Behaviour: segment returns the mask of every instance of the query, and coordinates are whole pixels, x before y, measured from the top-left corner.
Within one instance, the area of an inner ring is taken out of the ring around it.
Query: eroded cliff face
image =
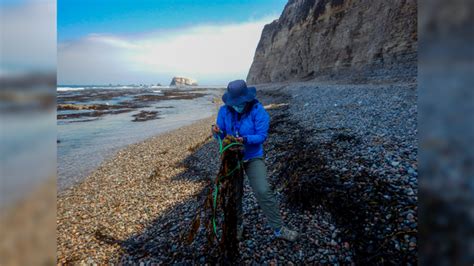
[[[323,79],[340,79],[356,81],[402,79],[415,79],[417,74],[417,0],[392,0],[388,1],[362,0],[290,0],[285,7],[283,12],[279,19],[272,22],[264,27],[252,64],[247,77],[247,83],[252,84],[296,80]]]

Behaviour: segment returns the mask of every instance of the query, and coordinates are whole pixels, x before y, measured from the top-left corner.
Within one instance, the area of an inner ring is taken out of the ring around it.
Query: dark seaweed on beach
[[[315,210],[317,206],[322,206],[333,214],[338,225],[342,229],[344,241],[350,242],[355,249],[355,263],[363,265],[375,264],[379,265],[388,264],[393,265],[408,264],[417,260],[416,248],[412,247],[413,240],[417,235],[417,227],[400,218],[407,215],[417,208],[417,203],[412,194],[405,193],[405,187],[400,185],[398,181],[375,176],[367,171],[372,163],[361,159],[355,160],[351,158],[346,159],[365,166],[353,172],[348,169],[339,169],[330,166],[333,162],[346,157],[346,149],[352,148],[362,143],[360,139],[345,129],[336,134],[326,143],[312,143],[307,141],[307,137],[316,133],[312,130],[303,128],[288,117],[285,108],[275,111],[271,125],[271,134],[284,134],[289,137],[275,143],[275,153],[285,155],[277,158],[275,163],[278,167],[276,179],[286,196],[286,200],[293,208],[311,212]],[[291,134],[290,129],[299,134]]]
[[[239,145],[228,148],[221,156],[221,163],[219,171],[215,179],[210,181],[207,188],[204,193],[205,197],[202,205],[195,216],[191,224],[191,228],[185,239],[188,244],[191,244],[199,230],[201,224],[205,227],[207,236],[207,248],[210,254],[209,258],[215,263],[226,263],[235,261],[239,258],[237,234],[237,202],[239,195],[242,195],[243,189],[243,170],[242,166],[243,150],[242,146]],[[237,143],[236,139],[232,136],[228,136],[221,142],[224,147],[232,143]],[[213,216],[215,219],[216,231],[214,231]],[[213,207],[214,201],[214,197],[216,197],[216,204],[215,208]],[[218,187],[217,196],[213,195]]]

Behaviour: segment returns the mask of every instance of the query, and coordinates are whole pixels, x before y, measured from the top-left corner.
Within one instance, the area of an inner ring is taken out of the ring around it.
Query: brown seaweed
[[[191,223],[191,228],[186,237],[186,241],[189,245],[193,241],[202,224],[206,230],[207,242],[207,247],[215,259],[220,263],[227,263],[235,261],[238,257],[237,223],[238,223],[237,211],[238,201],[243,190],[243,168],[242,164],[243,152],[243,147],[240,145],[234,145],[224,151],[221,155],[221,163],[219,171],[215,179],[210,181],[207,188],[204,193],[205,197],[202,206]],[[231,136],[227,136],[222,142],[222,146],[225,147],[233,143],[238,143],[236,139]],[[217,187],[216,206],[214,209],[214,194]],[[216,230],[214,230],[213,217],[215,220]]]

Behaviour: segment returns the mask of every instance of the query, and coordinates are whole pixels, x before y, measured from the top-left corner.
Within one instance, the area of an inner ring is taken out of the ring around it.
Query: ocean
[[[120,149],[126,146],[143,140],[152,136],[178,128],[215,114],[218,106],[214,102],[223,93],[223,88],[215,87],[191,87],[179,88],[163,86],[57,86],[57,102],[58,106],[57,115],[57,163],[58,175],[57,184],[59,192],[81,181],[102,163]]]

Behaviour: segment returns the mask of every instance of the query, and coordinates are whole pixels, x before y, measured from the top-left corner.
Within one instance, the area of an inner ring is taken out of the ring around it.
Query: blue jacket
[[[217,124],[221,131],[220,137],[223,138],[227,135],[239,136],[244,138],[244,160],[248,160],[254,158],[263,157],[264,153],[263,148],[263,142],[267,139],[270,121],[270,117],[260,102],[254,99],[253,105],[245,110],[242,114],[237,113],[232,107],[224,105],[220,107],[217,118]]]

